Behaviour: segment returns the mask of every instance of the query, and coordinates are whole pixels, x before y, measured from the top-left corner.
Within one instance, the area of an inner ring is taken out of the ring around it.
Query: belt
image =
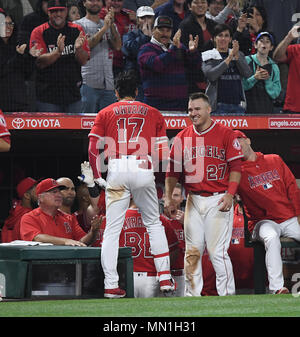
[[[122,154],[119,154],[115,155],[109,156],[109,159],[127,159],[144,160],[150,160],[151,157],[148,155],[128,155]]]
[[[203,197],[217,196],[215,195],[217,195],[226,193],[227,191],[214,192],[200,191],[191,191],[191,193],[195,195],[199,195]]]
[[[155,276],[156,277],[157,276],[157,272],[136,272],[135,273],[139,275],[137,276]]]

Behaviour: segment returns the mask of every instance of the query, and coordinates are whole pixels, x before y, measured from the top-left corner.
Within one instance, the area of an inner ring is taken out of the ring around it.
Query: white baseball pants
[[[158,297],[160,293],[160,291],[159,280],[157,276],[148,276],[148,272],[134,272],[134,297],[139,298],[145,298]]]
[[[104,284],[105,289],[110,289],[117,288],[119,279],[117,271],[117,263],[120,233],[124,222],[126,212],[129,206],[131,195],[141,214],[143,222],[149,234],[151,251],[154,256],[154,263],[159,276],[159,280],[171,279],[170,270],[170,265],[168,244],[164,229],[159,218],[159,211],[157,194],[155,184],[155,178],[152,169],[145,169],[146,165],[144,160],[137,160],[135,156],[123,156],[119,159],[110,159],[108,165],[108,169],[106,193],[106,227],[104,233],[101,254],[101,263],[105,275]]]
[[[229,247],[232,234],[233,220],[233,207],[227,212],[219,212],[218,200],[225,194],[221,194],[205,197],[189,193],[187,200],[184,220],[185,230],[186,250],[185,257],[185,277],[186,283],[185,296],[201,296],[203,286],[202,267],[201,260],[206,245],[213,266],[216,273],[216,287],[219,296],[230,295],[235,294],[235,287],[233,271],[231,261],[227,251]]]
[[[265,258],[268,277],[269,284],[269,288],[270,292],[274,293],[280,289],[284,286],[284,280],[282,268],[281,248],[280,237],[288,237],[300,241],[300,226],[298,222],[297,217],[293,217],[281,223],[277,223],[271,220],[264,220],[260,221],[256,224],[252,234],[253,239],[262,241],[264,244],[266,252],[266,256]]]

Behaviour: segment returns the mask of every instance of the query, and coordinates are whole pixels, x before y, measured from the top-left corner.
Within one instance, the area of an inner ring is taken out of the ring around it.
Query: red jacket
[[[300,190],[297,185],[295,177],[279,155],[273,154],[264,155],[264,154],[257,152],[257,157],[256,161],[247,161],[243,162],[241,180],[238,189],[238,193],[242,199],[245,206],[245,210],[249,220],[248,223],[249,229],[251,232],[258,221],[266,219],[281,223],[293,217],[300,215]]]
[[[20,240],[20,222],[23,215],[31,211],[32,209],[24,207],[21,205],[20,201],[16,201],[11,209],[9,215],[5,221],[1,233],[1,239],[2,243],[7,243],[16,240]]]

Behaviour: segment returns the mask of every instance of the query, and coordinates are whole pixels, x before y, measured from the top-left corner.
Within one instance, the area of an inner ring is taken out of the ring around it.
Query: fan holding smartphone
[[[265,31],[258,34],[255,41],[256,54],[252,55],[246,56],[246,60],[253,72],[252,76],[246,79],[243,79],[243,84],[245,91],[247,102],[247,114],[269,114],[273,112],[273,101],[279,96],[281,89],[279,68],[275,62],[269,57],[269,53],[274,49],[274,38],[269,32]]]

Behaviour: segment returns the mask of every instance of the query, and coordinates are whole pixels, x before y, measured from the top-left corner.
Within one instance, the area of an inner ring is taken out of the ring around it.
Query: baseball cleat
[[[113,289],[105,289],[104,293],[104,297],[107,298],[122,298],[126,296],[126,294],[125,290],[123,290],[119,288],[115,288]]]
[[[177,284],[175,280],[172,278],[168,280],[166,280],[160,281],[160,290],[165,296],[172,295],[176,289],[177,288]]]
[[[282,288],[276,291],[275,294],[277,295],[284,294],[288,294],[289,292],[289,291],[286,287],[282,287]]]

